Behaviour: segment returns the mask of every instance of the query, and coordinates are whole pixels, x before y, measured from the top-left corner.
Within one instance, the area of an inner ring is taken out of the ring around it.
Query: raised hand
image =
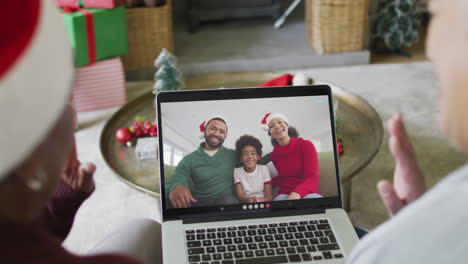
[[[83,164],[77,159],[76,148],[73,144],[66,167],[63,174],[62,173],[61,179],[75,191],[83,192],[88,193],[94,190],[94,181],[93,176],[96,169],[95,165],[91,163],[87,163]]]
[[[426,185],[424,177],[418,164],[416,155],[412,144],[406,131],[401,113],[398,113],[390,118],[387,123],[390,135],[389,142],[389,147],[392,155],[395,161],[395,167],[393,185],[390,181],[384,180],[379,181],[377,185],[378,192],[386,207],[390,215],[394,215],[409,203],[420,197],[426,190]]]
[[[196,202],[198,201],[192,196],[192,195],[190,191],[185,187],[181,185],[178,185],[174,187],[174,189],[170,192],[169,197],[169,199],[173,208],[187,208],[191,207],[191,203]]]

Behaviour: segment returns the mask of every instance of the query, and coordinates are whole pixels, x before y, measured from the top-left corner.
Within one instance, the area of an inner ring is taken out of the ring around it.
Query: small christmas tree
[[[155,61],[155,66],[159,68],[155,74],[155,84],[153,88],[153,93],[155,94],[158,92],[163,91],[180,90],[184,88],[184,84],[181,72],[177,68],[177,59],[164,48]]]
[[[418,40],[418,30],[421,23],[416,11],[416,7],[415,0],[380,0],[378,6],[378,11],[374,18],[374,23],[372,31],[374,38],[383,39],[384,43],[388,50],[395,52],[401,51],[401,47],[405,46],[409,47]]]

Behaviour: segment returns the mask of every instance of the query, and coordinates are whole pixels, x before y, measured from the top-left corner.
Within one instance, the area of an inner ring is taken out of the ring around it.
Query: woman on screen
[[[318,198],[323,196],[318,192],[320,180],[319,177],[319,162],[316,148],[312,142],[298,137],[298,133],[296,129],[289,126],[289,121],[287,117],[280,113],[270,113],[265,115],[262,120],[262,124],[271,138],[271,142],[274,148],[269,157],[278,172],[278,176],[273,178],[273,185],[279,188],[274,200],[290,200],[308,198]]]

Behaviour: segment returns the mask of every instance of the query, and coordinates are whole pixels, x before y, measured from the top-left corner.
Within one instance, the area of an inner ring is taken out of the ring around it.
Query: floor
[[[425,54],[425,47],[427,24],[425,22],[419,33],[419,39],[413,46],[403,48],[411,57],[392,54],[384,54],[373,52],[361,52],[320,55],[316,54],[307,42],[304,23],[305,18],[303,2],[294,9],[281,29],[273,29],[271,19],[240,20],[236,21],[221,21],[202,24],[196,34],[188,34],[187,29],[187,23],[176,12],[175,26],[174,30],[177,56],[179,56],[182,70],[188,74],[199,73],[217,72],[222,71],[224,67],[228,67],[231,72],[243,66],[227,63],[223,65],[213,65],[220,70],[201,69],[199,64],[204,65],[217,56],[217,61],[226,60],[233,60],[237,62],[241,59],[252,57],[257,59],[257,63],[261,63],[263,57],[278,57],[278,60],[283,60],[282,64],[273,66],[262,65],[265,71],[272,69],[289,69],[309,67],[311,68],[347,65],[366,64],[398,63],[422,61],[428,60]],[[283,1],[283,9],[287,8],[289,1]],[[285,56],[290,57],[290,61],[284,61]],[[179,10],[184,8],[175,6]],[[209,43],[210,38],[214,43]]]
[[[369,64],[371,53],[367,50],[322,55],[315,52],[307,40],[305,21],[305,12],[303,4],[300,4],[290,15],[282,27],[278,29],[273,28],[274,20],[270,18],[240,19],[202,23],[196,32],[192,34],[188,32],[186,20],[182,7],[175,6],[173,11],[175,54],[178,59],[180,69],[185,76],[190,76],[221,72],[278,71],[289,69],[295,69]],[[127,72],[127,80],[152,80],[154,73],[154,68]],[[174,5],[179,5],[184,1],[174,2]]]
[[[277,30],[273,26],[274,20],[268,18],[264,19],[238,20],[202,24],[197,32],[193,34],[187,32],[185,23],[175,23],[175,48],[180,64],[181,71],[188,75],[197,75],[209,73],[257,71],[261,69],[265,71],[275,71],[284,69],[326,67],[365,64],[369,63],[369,51],[365,50],[330,54],[319,54],[312,48],[307,39],[304,12],[304,7],[298,7],[291,15],[283,26]]]
[[[304,5],[300,4],[291,14],[281,28],[277,29],[273,27],[274,20],[270,18],[262,18],[208,22],[202,23],[196,32],[192,34],[188,32],[188,26],[184,12],[183,1],[175,1],[173,11],[175,54],[178,58],[179,68],[185,77],[220,72],[279,71],[287,69],[335,67],[339,66],[390,63],[397,63],[421,61],[427,60],[425,54],[426,28],[421,29],[419,41],[411,47],[403,49],[412,55],[408,57],[391,54],[380,54],[366,50],[361,51],[321,55],[316,53],[308,42],[305,27]],[[126,72],[126,80],[153,80],[155,68],[149,68],[141,70]],[[284,0],[285,9],[288,3]]]

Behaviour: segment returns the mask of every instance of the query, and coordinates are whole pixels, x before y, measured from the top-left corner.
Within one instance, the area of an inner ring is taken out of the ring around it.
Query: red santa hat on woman
[[[289,120],[284,114],[276,112],[277,113],[269,113],[265,114],[265,115],[261,121],[262,128],[268,131],[269,129],[268,125],[270,121],[278,118],[282,119],[284,121],[289,124]]]
[[[22,1],[2,1],[2,7],[4,11],[0,17],[0,34],[2,38],[0,45],[0,121],[2,128],[2,135],[0,139],[0,181],[4,178],[8,172],[20,163],[43,139],[57,121],[68,101],[73,75],[72,52],[66,34],[65,26],[59,12],[50,0],[30,0],[26,2]]]

